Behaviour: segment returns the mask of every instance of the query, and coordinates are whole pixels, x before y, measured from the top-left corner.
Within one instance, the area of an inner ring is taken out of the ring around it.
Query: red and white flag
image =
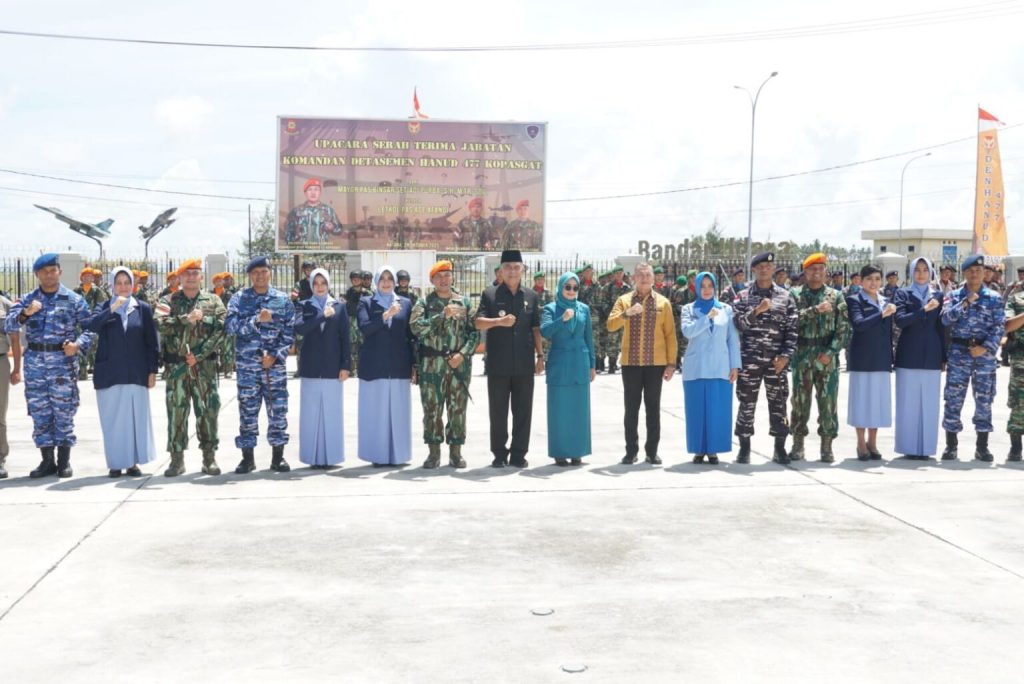
[[[421,112],[416,88],[414,87],[413,101],[413,105],[415,114],[414,118],[421,119],[425,119],[430,118]]]
[[[989,121],[994,122],[1000,125],[1007,125],[992,114],[983,109],[979,107],[978,110],[978,117],[980,121]]]

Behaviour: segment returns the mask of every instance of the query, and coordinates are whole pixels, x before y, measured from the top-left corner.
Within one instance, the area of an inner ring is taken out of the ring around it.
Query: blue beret
[[[751,260],[750,267],[752,268],[762,263],[774,263],[774,254],[771,252],[764,252],[754,256]]]
[[[961,271],[965,271],[973,266],[984,265],[984,256],[980,254],[976,254],[966,257],[961,264]]]
[[[256,256],[247,264],[246,271],[248,273],[257,268],[264,267],[270,268],[270,263],[267,256]]]
[[[33,272],[38,271],[43,268],[51,266],[59,266],[59,258],[57,253],[46,253],[36,259],[33,265]]]

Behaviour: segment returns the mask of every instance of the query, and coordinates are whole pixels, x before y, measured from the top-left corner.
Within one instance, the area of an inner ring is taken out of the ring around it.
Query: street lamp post
[[[899,214],[898,242],[897,251],[902,256],[906,256],[903,254],[902,243],[903,215],[904,177],[908,166],[914,161],[931,155],[931,151],[926,153],[912,158],[905,163],[901,173],[900,191]]]
[[[733,87],[747,93],[750,100],[752,109],[751,122],[750,167],[749,173],[748,196],[748,231],[745,269],[747,273],[748,280],[752,278],[749,265],[752,257],[752,198],[754,163],[754,148],[756,113],[757,102],[762,89],[768,81],[778,75],[778,71],[773,71],[762,83],[758,88],[755,94],[751,95],[749,90],[738,85]]]

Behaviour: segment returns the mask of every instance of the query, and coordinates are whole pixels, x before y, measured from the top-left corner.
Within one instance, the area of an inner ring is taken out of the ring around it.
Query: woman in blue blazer
[[[114,296],[96,308],[84,324],[85,328],[97,334],[98,340],[93,383],[97,393],[97,402],[106,459],[110,477],[119,477],[124,469],[130,476],[141,476],[139,465],[155,460],[156,453],[148,390],[154,387],[158,360],[158,342],[151,307],[133,297],[134,277],[130,269],[118,266],[111,274]]]
[[[877,448],[877,428],[890,427],[892,423],[891,390],[893,315],[896,311],[895,305],[885,299],[880,292],[882,277],[880,268],[868,264],[860,270],[862,289],[846,298],[849,319],[853,333],[849,347],[849,365],[848,424],[855,428],[857,436],[857,455],[859,460],[878,460],[882,458]]]
[[[543,337],[551,342],[546,368],[548,444],[549,457],[554,458],[556,466],[582,465],[582,458],[591,454],[590,384],[595,378],[595,351],[593,345],[592,321],[589,307],[578,300],[580,279],[574,272],[566,272],[558,280],[556,299],[542,308],[540,330]]]
[[[302,319],[296,326],[296,333],[303,336],[303,353],[299,356],[300,402],[299,460],[315,469],[326,469],[344,461],[343,383],[350,375],[351,363],[349,319],[344,301],[340,301],[331,296],[329,275],[324,269],[314,269],[309,275],[313,297],[300,302]]]
[[[697,300],[682,307],[680,329],[687,342],[682,365],[687,451],[693,454],[693,463],[703,463],[705,455],[711,465],[719,462],[718,454],[731,452],[733,387],[742,366],[739,332],[733,321],[733,310],[731,306],[716,299],[717,281],[710,272],[702,272],[695,277]]]
[[[415,383],[414,353],[415,339],[409,327],[411,301],[395,293],[395,270],[385,264],[379,268],[374,276],[375,295],[361,297],[357,311],[357,321],[362,337],[358,367],[359,388],[358,457],[379,467],[403,464],[411,461],[411,384]]]
[[[912,284],[897,291],[895,297],[896,312],[894,321],[901,331],[896,351],[895,367],[896,383],[895,434],[895,451],[912,460],[925,460],[937,453],[940,418],[941,375],[946,363],[945,329],[940,319],[944,293],[932,284],[937,280],[934,267],[929,260],[919,257],[912,261],[909,270]]]

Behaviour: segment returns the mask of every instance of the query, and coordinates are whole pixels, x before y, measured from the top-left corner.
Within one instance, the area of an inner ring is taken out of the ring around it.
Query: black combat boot
[[[4,479],[8,477],[8,473],[5,467],[5,457],[0,457],[0,479]]]
[[[789,463],[789,457],[785,447],[786,437],[784,436],[776,436],[775,439],[773,455],[773,460],[778,463]]]
[[[608,374],[615,374],[617,370],[617,363],[616,359],[609,357],[608,364]]]
[[[956,432],[946,431],[946,447],[941,456],[941,460],[957,460],[958,436]]]
[[[274,445],[272,448],[272,454],[271,469],[278,472],[286,472],[290,471],[290,466],[284,458],[284,445]]]
[[[988,443],[989,433],[985,432],[977,433],[976,444],[975,459],[984,462],[992,462],[994,459],[993,455],[988,447]]]
[[[30,478],[36,479],[56,474],[57,470],[54,455],[54,447],[41,447],[42,459],[38,467],[34,470],[30,472]]]
[[[750,436],[739,436],[740,446],[735,463],[739,464],[750,464]]]
[[[72,477],[73,471],[70,465],[70,456],[71,446],[59,446],[57,449],[57,474],[59,478],[68,478]]]
[[[1007,462],[1018,462],[1022,461],[1022,434],[1016,434],[1010,433],[1011,445],[1011,449],[1007,456]]]
[[[247,474],[252,472],[256,469],[254,457],[254,452],[253,448],[242,448],[242,458],[235,470],[235,474]]]
[[[598,356],[596,358],[595,368],[596,372],[604,372],[605,370],[604,357]]]

